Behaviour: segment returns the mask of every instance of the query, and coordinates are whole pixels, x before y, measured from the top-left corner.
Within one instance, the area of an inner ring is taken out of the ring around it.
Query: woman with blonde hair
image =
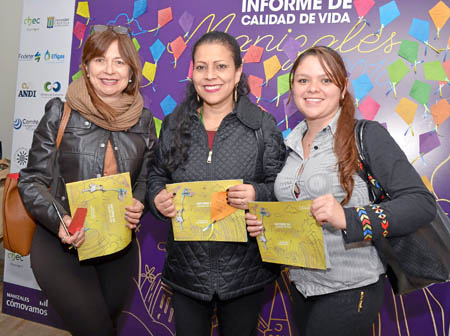
[[[359,175],[359,164],[354,132],[355,124],[353,98],[348,89],[347,71],[340,55],[332,49],[324,46],[314,46],[298,56],[290,72],[291,96],[299,110],[306,117],[289,135],[285,140],[289,155],[275,182],[275,193],[278,201],[312,200],[310,212],[323,229],[327,267],[326,271],[290,266],[290,279],[292,283],[293,316],[301,336],[346,335],[368,335],[383,303],[385,280],[385,267],[372,241],[385,237],[405,235],[417,229],[420,225],[431,222],[435,215],[436,207],[434,199],[405,155],[383,126],[376,122],[368,122],[363,133],[364,147],[371,171],[391,198],[376,205],[370,204],[367,184]],[[246,214],[248,230],[252,236],[260,235],[263,229],[262,224],[254,215]],[[362,218],[358,215],[362,208],[367,217]]]

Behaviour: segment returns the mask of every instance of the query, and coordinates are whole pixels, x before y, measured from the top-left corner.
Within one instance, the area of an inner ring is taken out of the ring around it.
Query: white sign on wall
[[[33,134],[44,112],[45,105],[51,98],[58,97],[64,99],[69,81],[69,73],[75,0],[24,0],[23,12],[21,22],[21,32],[18,62],[13,138],[11,156],[11,173],[18,172],[28,164],[28,152],[31,145]],[[44,298],[34,277],[31,269],[29,256],[23,257],[6,250],[5,255],[4,284],[2,312],[47,324],[58,325],[54,312],[48,306],[48,301]]]

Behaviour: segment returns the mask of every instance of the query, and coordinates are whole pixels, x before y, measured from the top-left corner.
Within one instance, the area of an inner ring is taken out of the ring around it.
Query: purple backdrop
[[[448,24],[440,31],[440,39],[434,40],[436,30],[428,12],[438,1],[404,0],[396,2],[401,15],[384,27],[380,35],[373,35],[380,27],[380,21],[389,22],[390,11],[380,17],[379,8],[389,1],[378,1],[365,17],[370,24],[359,23],[355,8],[345,9],[345,1],[310,1],[311,7],[315,3],[322,10],[272,11],[267,7],[261,12],[254,11],[243,13],[246,4],[261,1],[214,1],[198,0],[194,2],[176,1],[89,1],[90,17],[89,24],[113,24],[126,25],[135,17],[129,25],[133,36],[139,44],[142,63],[156,63],[156,73],[152,84],[144,78],[142,93],[147,105],[159,120],[169,111],[162,108],[161,103],[169,94],[178,104],[183,98],[190,62],[191,45],[204,33],[211,30],[224,30],[238,38],[244,56],[251,45],[256,44],[264,49],[260,62],[244,64],[244,73],[266,79],[263,62],[276,54],[283,68],[262,89],[260,105],[273,114],[280,123],[280,129],[293,128],[302,118],[298,111],[285,112],[283,101],[288,94],[281,96],[278,108],[271,100],[277,96],[277,77],[288,72],[292,64],[286,52],[290,44],[284,45],[289,39],[296,39],[299,51],[316,44],[327,44],[339,51],[345,59],[351,81],[366,73],[374,88],[367,94],[381,105],[374,119],[386,123],[387,128],[401,146],[420,174],[429,177],[443,208],[449,210],[450,191],[445,182],[450,176],[450,166],[444,164],[449,155],[450,121],[446,121],[439,129],[441,145],[419,158],[419,135],[435,128],[433,119],[419,104],[413,124],[414,136],[411,131],[405,134],[408,126],[394,110],[402,97],[412,100],[408,92],[416,78],[432,85],[428,108],[439,101],[438,82],[425,80],[422,64],[418,65],[416,74],[408,63],[409,73],[396,87],[397,99],[392,91],[386,95],[390,87],[387,66],[398,59],[399,43],[404,39],[418,41],[408,34],[413,17],[430,22],[429,43],[437,48],[446,48],[450,30]],[[140,246],[140,273],[135,276],[136,287],[135,295],[121,317],[122,335],[174,335],[170,289],[160,281],[168,226],[147,215],[141,224],[138,235]],[[435,285],[430,288],[400,297],[394,296],[389,286],[386,290],[385,303],[374,329],[374,334],[395,335],[445,335],[448,331],[450,308],[450,293],[448,285]],[[286,271],[278,281],[266,289],[266,301],[259,320],[259,335],[295,335],[294,324],[289,319],[289,297]],[[242,24],[253,19],[262,23],[275,18],[280,21],[283,14],[294,14],[296,24],[248,25]],[[443,60],[443,53],[438,54],[428,47],[425,54],[425,44],[419,43],[419,60],[432,61]],[[71,76],[78,71],[81,50],[79,39],[74,36],[71,66]],[[180,36],[188,46],[175,63],[170,43]],[[327,13],[343,23],[319,23],[319,13]],[[161,56],[149,49],[158,39],[165,45]],[[315,23],[299,24],[300,16],[315,15]],[[172,19],[165,25],[160,16],[170,8]],[[194,19],[191,28],[182,27],[188,20],[180,22],[180,18]],[[87,18],[76,15],[74,22],[87,23]],[[450,89],[446,85],[442,91],[444,98],[448,98]],[[330,4],[340,4],[340,9],[330,9]],[[276,6],[283,1],[269,2]],[[285,113],[290,115],[286,126]],[[363,117],[358,109],[357,118]]]

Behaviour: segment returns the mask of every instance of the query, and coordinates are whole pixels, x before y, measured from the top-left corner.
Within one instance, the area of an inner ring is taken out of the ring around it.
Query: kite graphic
[[[356,106],[359,107],[359,101],[361,101],[373,88],[373,86],[367,74],[364,73],[364,74],[352,81],[356,103]]]
[[[423,66],[425,79],[439,81],[439,87],[436,93],[438,92],[440,93],[440,97],[442,97],[442,88],[449,80],[447,77],[447,75],[442,63],[439,61],[435,61],[433,62],[426,62]]]
[[[270,58],[264,61],[263,63],[266,80],[265,81],[266,86],[268,85],[268,81],[275,76],[277,72],[281,69],[281,65],[277,56],[278,55],[275,55]]]
[[[412,126],[413,121],[414,121],[418,105],[412,101],[404,97],[403,97],[395,109],[396,113],[405,121],[408,126],[408,127],[404,135],[406,135],[410,128],[413,136],[414,136],[414,132]]]
[[[426,163],[423,157],[423,156],[431,151],[436,148],[440,146],[440,141],[437,132],[434,130],[427,132],[419,135],[419,155],[410,163],[413,164],[417,159],[421,158],[422,162],[426,167]]]
[[[441,30],[446,23],[450,16],[450,9],[443,1],[439,1],[434,7],[429,10],[429,14],[437,30],[437,34],[436,35],[439,40]]]
[[[404,39],[401,43],[399,50],[398,55],[408,61],[413,67],[414,65],[414,73],[416,73],[418,64],[423,63],[423,60],[419,61],[418,58],[419,43],[417,42]]]
[[[387,68],[390,80],[392,91],[393,89],[395,98],[397,98],[397,94],[396,87],[400,81],[404,78],[409,71],[408,67],[405,64],[401,59],[398,59],[398,60],[389,65]],[[390,91],[390,89],[387,93],[387,95]]]
[[[399,10],[395,1],[392,1],[384,5],[379,8],[380,24],[381,25],[379,31],[374,34],[377,35],[381,36],[383,30],[386,26],[397,18],[400,14]]]
[[[415,80],[415,81],[409,93],[409,95],[419,103],[424,106],[425,110],[424,114],[424,118],[426,118],[427,114],[427,112],[429,112],[428,106],[427,106],[431,92],[431,85],[418,80]]]
[[[264,49],[264,48],[258,46],[252,45],[251,45],[246,53],[243,58],[243,63],[259,63],[261,59]]]
[[[430,44],[429,43],[429,33],[430,25],[428,21],[421,20],[416,18],[413,18],[410,28],[409,33],[410,35],[426,45],[425,52],[425,57],[427,54],[427,49],[428,45],[432,49],[439,54],[440,50],[437,49]]]
[[[373,120],[378,112],[380,108],[380,104],[372,98],[369,96],[366,97],[359,106],[359,110],[360,110],[365,120]]]
[[[133,21],[145,13],[147,9],[147,0],[136,0],[134,1],[133,16],[132,18],[128,23],[134,22]]]
[[[184,40],[181,36],[178,36],[175,40],[170,43],[170,45],[172,52],[174,56],[174,68],[176,68],[177,62],[177,61],[181,56],[187,47],[187,46]]]
[[[156,72],[156,64],[148,62],[145,62],[144,65],[142,72],[144,78],[145,78],[150,82],[140,88],[144,88],[150,85],[151,84],[153,84]],[[154,87],[153,90],[155,91]]]
[[[360,22],[364,22],[368,25],[370,26],[369,22],[363,17],[371,10],[375,3],[374,0],[354,0],[353,3],[354,8],[355,8],[358,15],[359,20],[358,23]]]
[[[181,16],[178,21],[179,24],[185,33],[184,38],[186,38],[188,37],[194,21],[194,16],[189,13],[186,10]]]

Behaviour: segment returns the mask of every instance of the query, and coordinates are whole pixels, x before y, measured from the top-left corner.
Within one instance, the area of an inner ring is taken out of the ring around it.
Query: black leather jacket
[[[133,188],[133,197],[145,204],[145,196],[147,179],[156,141],[155,127],[152,114],[148,109],[144,108],[138,123],[126,131],[114,132],[103,129],[92,123],[75,110],[72,110],[59,150],[56,154],[56,138],[64,106],[59,97],[51,100],[46,104],[45,113],[34,133],[32,145],[29,154],[27,167],[21,170],[18,187],[25,206],[34,219],[57,235],[59,227],[59,221],[56,213],[51,204],[55,200],[63,216],[70,213],[66,194],[65,183],[73,182],[103,176],[104,163],[107,141],[111,142],[117,165],[118,173],[129,172]],[[56,192],[51,193],[48,189],[52,184],[53,178],[58,178]],[[58,170],[53,163],[57,154]]]
[[[261,110],[246,97],[241,97],[235,110],[224,118],[215,136],[210,164],[207,162],[209,151],[207,134],[199,117],[194,117],[191,127],[191,144],[188,151],[188,158],[182,166],[171,172],[165,167],[164,159],[169,153],[169,144],[173,141],[176,115],[189,107],[182,105],[164,119],[156,152],[149,180],[149,194],[150,208],[154,215],[161,219],[166,220],[157,210],[154,204],[154,197],[169,183],[209,180],[242,179],[255,187],[257,201],[275,201],[273,186],[276,176],[284,163],[285,149],[282,136],[272,115]],[[248,237],[248,243],[181,241],[174,241],[171,224],[170,229],[163,275],[163,281],[176,290],[192,297],[203,300],[211,300],[215,292],[224,300],[247,294],[263,287],[278,278],[279,266],[262,262],[255,238]],[[258,146],[254,130],[262,128],[264,145],[263,162],[258,161]]]

